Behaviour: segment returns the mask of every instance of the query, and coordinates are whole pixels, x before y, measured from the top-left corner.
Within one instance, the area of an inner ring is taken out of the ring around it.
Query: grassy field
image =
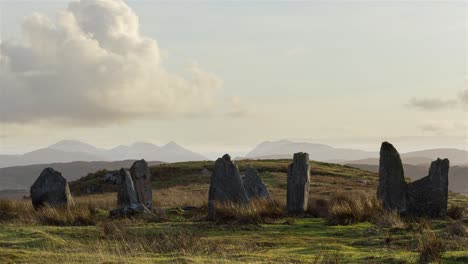
[[[375,199],[377,175],[349,167],[331,164],[312,162],[312,177],[308,212],[302,216],[290,216],[284,213],[285,202],[286,170],[290,160],[238,161],[241,172],[249,165],[258,169],[276,204],[255,202],[246,209],[230,204],[220,208],[220,220],[216,222],[205,221],[207,198],[210,176],[200,173],[203,168],[212,169],[213,162],[192,162],[160,165],[152,168],[154,202],[159,207],[154,214],[127,219],[108,219],[109,210],[116,206],[115,186],[104,182],[101,178],[104,172],[89,175],[70,185],[75,197],[76,205],[69,210],[46,208],[41,211],[34,211],[29,201],[0,201],[0,263],[240,263],[416,263],[421,262],[468,263],[468,241],[466,231],[467,218],[462,210],[468,206],[468,197],[450,193],[450,217],[435,220],[421,219],[402,219],[394,213],[382,211]],[[90,186],[99,193],[84,195]],[[189,210],[183,210],[187,206],[195,206]]]

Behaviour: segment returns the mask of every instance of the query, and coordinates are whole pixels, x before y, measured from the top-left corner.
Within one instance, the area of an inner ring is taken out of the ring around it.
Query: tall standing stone
[[[288,167],[287,186],[287,209],[288,213],[303,213],[307,209],[310,179],[310,164],[309,157],[308,153],[304,153],[300,152],[294,154],[293,161]]]
[[[238,168],[231,160],[230,155],[226,154],[222,158],[218,158],[215,163],[210,185],[208,203],[208,216],[211,220],[215,218],[215,202],[230,202],[242,204],[248,203],[249,199],[244,188]]]
[[[266,199],[270,200],[271,198],[269,193],[262,179],[259,175],[257,169],[250,167],[249,166],[246,170],[245,175],[242,180],[243,180],[243,185],[246,192],[250,200],[251,199]]]
[[[138,202],[144,205],[149,209],[153,208],[152,207],[152,190],[151,175],[150,170],[146,161],[142,159],[142,160],[135,161],[130,169],[130,173],[132,178],[136,194]]]
[[[447,215],[448,199],[448,183],[449,163],[448,159],[438,159],[432,162],[429,171],[429,175],[423,178],[409,184],[408,186],[409,214],[413,216],[426,217],[442,217]]]
[[[71,195],[67,181],[62,175],[61,173],[51,168],[47,168],[42,171],[40,175],[33,184],[30,189],[30,193],[33,206],[36,210],[46,205],[54,207],[60,207],[58,206],[68,207],[73,204],[73,200]]]
[[[119,208],[128,207],[126,206],[131,206],[138,203],[136,192],[134,186],[134,185],[130,172],[126,169],[121,168],[123,169],[120,169],[119,174],[121,184],[120,184],[117,196],[117,203]]]
[[[401,213],[406,213],[407,209],[407,185],[405,181],[402,162],[399,154],[392,144],[384,141],[381,146],[380,152],[379,175],[379,183],[377,193],[377,197],[382,201],[383,207],[387,209],[396,210]]]

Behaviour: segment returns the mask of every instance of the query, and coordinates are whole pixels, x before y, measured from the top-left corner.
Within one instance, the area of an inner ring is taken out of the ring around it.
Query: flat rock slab
[[[153,205],[152,198],[152,188],[151,175],[150,170],[146,161],[144,160],[139,160],[134,162],[134,163],[130,169],[130,173],[132,178],[138,202],[144,205],[149,209],[151,209]]]
[[[42,171],[40,175],[33,184],[30,189],[30,192],[32,203],[35,209],[37,209],[46,205],[53,207],[68,207],[73,204],[73,200],[71,195],[67,181],[62,175],[61,173],[51,168],[47,168]]]
[[[232,162],[230,156],[226,154],[222,158],[218,158],[215,162],[214,169],[211,177],[211,181],[209,190],[208,207],[208,218],[215,219],[215,202],[230,202],[242,204],[248,203],[249,199],[243,185],[238,167]]]
[[[304,153],[300,152],[294,154],[293,161],[288,168],[287,185],[287,209],[288,213],[302,213],[307,210],[309,189],[310,179],[310,164],[309,157],[308,153]]]
[[[259,175],[257,169],[250,167],[249,166],[246,170],[245,175],[242,179],[244,188],[250,200],[251,199],[266,199],[271,200],[270,194],[269,193],[262,179]]]

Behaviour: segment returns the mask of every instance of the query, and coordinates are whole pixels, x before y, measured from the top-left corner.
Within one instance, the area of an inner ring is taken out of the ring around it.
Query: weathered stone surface
[[[249,166],[246,170],[245,175],[242,179],[243,181],[244,188],[250,200],[251,199],[266,199],[270,200],[271,198],[269,193],[262,179],[258,174],[258,173],[257,169],[250,167]]]
[[[117,196],[117,203],[119,208],[122,208],[127,206],[131,206],[138,203],[137,197],[132,178],[131,177],[130,172],[126,169],[121,168],[119,172],[120,182],[119,188]]]
[[[61,173],[51,168],[45,168],[42,172],[31,187],[30,192],[32,203],[35,209],[37,209],[46,205],[54,207],[60,206],[67,207],[74,203],[70,192],[68,184],[66,180]]]
[[[131,175],[135,189],[138,202],[146,206],[149,210],[152,208],[152,191],[151,174],[147,162],[144,160],[135,161],[130,170]]]
[[[429,171],[429,175],[408,185],[408,197],[409,203],[408,213],[413,216],[436,217],[442,217],[447,215],[448,197],[448,183],[449,163],[448,159],[438,159],[432,162]]]
[[[123,168],[119,170],[119,183],[120,181],[119,189],[117,195],[117,200],[118,208],[111,211],[110,214],[111,217],[122,217],[142,213],[152,213],[144,204],[138,202],[137,194],[135,190],[134,184],[129,170]]]
[[[406,195],[407,191],[407,185],[405,181],[403,167],[400,156],[398,152],[393,145],[387,142],[383,142],[381,146],[380,152],[379,175],[379,183],[377,192],[377,196],[382,202],[384,208],[389,209],[396,210],[401,213],[406,213],[407,207],[407,199]]]
[[[310,166],[309,157],[308,153],[304,153],[300,152],[294,154],[293,161],[288,168],[287,185],[287,209],[288,213],[303,213],[307,209],[309,189],[310,177]]]
[[[232,202],[242,204],[248,203],[249,199],[245,191],[240,175],[238,167],[232,162],[230,156],[226,153],[222,158],[218,158],[215,163],[210,185],[208,203],[208,218],[215,219],[215,202]]]

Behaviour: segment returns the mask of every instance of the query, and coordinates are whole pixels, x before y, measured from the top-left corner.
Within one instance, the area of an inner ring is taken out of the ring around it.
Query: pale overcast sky
[[[0,2],[0,86],[0,153],[19,153],[48,145],[63,139],[76,139],[101,147],[107,147],[139,141],[158,143],[176,142],[200,152],[240,152],[248,150],[261,141],[286,138],[365,148],[377,148],[383,139],[410,138],[404,148],[415,149],[447,146],[467,149],[468,120],[467,55],[467,10],[465,1],[129,1],[106,0],[58,1],[4,1]]]

